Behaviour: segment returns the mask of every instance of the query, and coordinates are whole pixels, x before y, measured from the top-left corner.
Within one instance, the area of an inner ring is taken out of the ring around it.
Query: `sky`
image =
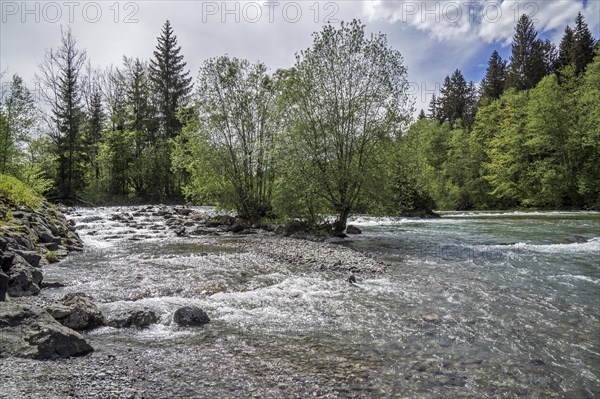
[[[206,59],[226,54],[256,62],[263,62],[272,70],[293,66],[297,52],[310,46],[312,42],[311,32],[320,31],[326,23],[339,24],[341,20],[361,19],[369,33],[384,33],[392,47],[400,51],[407,67],[411,94],[414,98],[416,111],[427,108],[432,94],[438,92],[444,77],[459,68],[467,79],[478,83],[484,75],[489,57],[495,49],[507,60],[510,55],[510,44],[516,22],[521,14],[527,14],[533,19],[540,36],[558,44],[566,26],[573,25],[578,11],[583,14],[595,38],[600,38],[600,0],[562,0],[532,1],[500,0],[390,1],[386,0],[310,1],[176,1],[156,0],[134,1],[47,1],[29,2],[0,0],[0,71],[6,71],[2,80],[7,81],[15,73],[23,77],[32,90],[36,90],[35,76],[47,50],[59,47],[61,29],[70,26],[80,48],[85,49],[92,66],[100,68],[122,64],[122,56],[150,59],[162,26],[167,18],[171,22],[192,76],[197,77],[199,69]]]

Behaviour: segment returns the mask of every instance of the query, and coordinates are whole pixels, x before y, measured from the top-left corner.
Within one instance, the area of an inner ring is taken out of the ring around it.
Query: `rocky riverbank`
[[[0,199],[1,210],[0,241],[0,335],[2,339],[0,343],[0,359],[14,356],[41,359],[75,356],[90,353],[93,349],[79,333],[61,323],[44,309],[19,299],[38,295],[44,286],[43,277],[43,267],[50,263],[57,262],[73,251],[79,251],[84,248],[72,222],[68,221],[58,208],[40,199],[35,207],[22,203],[16,203],[7,196]]]

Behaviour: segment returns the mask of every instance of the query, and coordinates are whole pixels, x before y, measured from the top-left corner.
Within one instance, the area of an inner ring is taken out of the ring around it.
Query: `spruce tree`
[[[436,95],[434,93],[430,102],[430,103],[428,111],[429,111],[429,117],[432,119],[438,119],[439,117],[439,101]]]
[[[81,124],[83,114],[81,97],[80,74],[86,58],[86,52],[76,48],[76,41],[70,29],[62,31],[61,46],[57,51],[51,50],[47,52],[45,61],[41,66],[41,80],[47,90],[44,94],[46,99],[50,106],[55,129],[52,135],[58,159],[58,169],[56,187],[58,197],[62,199],[73,200],[78,192],[84,185],[81,163],[83,157],[82,150]]]
[[[190,71],[185,71],[186,64],[183,60],[183,55],[180,54],[181,47],[177,45],[177,39],[173,32],[173,29],[168,19],[164,25],[160,36],[157,38],[158,42],[154,55],[154,59],[150,60],[150,78],[154,86],[157,98],[157,103],[160,119],[160,125],[161,131],[165,138],[172,138],[176,136],[180,133],[182,127],[176,116],[178,109],[185,104],[192,88],[191,82],[192,78],[188,76]]]
[[[574,32],[570,26],[566,26],[564,34],[559,45],[559,53],[557,63],[557,70],[564,67],[575,63],[575,41]]]
[[[573,55],[575,66],[575,70],[578,75],[584,72],[587,65],[593,61],[594,53],[595,41],[581,13],[579,13],[575,21],[576,25],[574,35],[574,55]]]
[[[481,96],[490,99],[499,99],[504,90],[506,82],[506,61],[503,60],[497,51],[494,51],[489,59],[485,77],[481,84]]]
[[[553,49],[549,42],[545,42],[538,39],[534,24],[528,16],[524,14],[518,21],[513,38],[512,51],[507,77],[506,88],[515,88],[519,90],[527,90],[532,88],[546,75],[550,72],[552,68],[549,64],[552,57]]]
[[[425,113],[423,109],[421,109],[419,114],[418,116],[418,120],[422,120],[427,118],[426,117]]]

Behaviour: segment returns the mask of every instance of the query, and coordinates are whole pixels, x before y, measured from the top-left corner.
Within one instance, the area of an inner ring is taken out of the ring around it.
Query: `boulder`
[[[67,327],[77,330],[86,330],[105,325],[104,316],[93,302],[91,297],[82,293],[71,293],[66,295],[58,302],[47,305],[45,308],[58,322]]]
[[[37,295],[41,291],[39,287],[42,281],[43,277],[40,269],[32,266],[28,263],[19,255],[15,255],[13,262],[7,274],[9,278],[8,287],[8,294],[13,297]]]
[[[424,321],[429,322],[435,322],[439,320],[440,316],[436,313],[431,313],[427,314],[421,315],[421,317]]]
[[[9,270],[14,260],[15,254],[14,252],[5,252],[1,254],[0,255],[0,267],[3,272],[8,273]]]
[[[244,226],[238,223],[231,225],[230,231],[234,233],[239,233],[243,231],[244,230]]]
[[[119,328],[123,328],[136,327],[141,328],[146,327],[157,322],[158,318],[156,314],[151,310],[147,309],[140,310],[136,310],[129,312],[124,312],[117,315],[108,320],[107,324],[112,327]]]
[[[348,225],[346,229],[346,233],[349,234],[353,235],[357,234],[361,234],[362,232],[359,228],[353,225]]]
[[[43,309],[37,306],[8,302],[0,305],[0,338],[0,358],[11,357],[21,357],[39,359],[48,359],[86,355],[94,350],[83,338],[80,334],[60,324],[49,314]]]
[[[17,250],[15,252],[33,267],[39,267],[40,265],[41,255],[33,251],[29,251]]]
[[[201,309],[197,307],[191,306],[187,306],[177,309],[174,315],[174,322],[181,326],[200,326],[206,324],[210,322],[208,315]]]
[[[0,302],[2,302],[6,301],[6,296],[8,289],[9,277],[4,272],[0,270]]]

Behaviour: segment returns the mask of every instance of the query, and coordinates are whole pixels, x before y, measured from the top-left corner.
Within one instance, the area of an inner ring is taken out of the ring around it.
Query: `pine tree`
[[[559,53],[557,63],[557,70],[564,67],[575,63],[575,41],[574,32],[570,26],[566,26],[564,34],[559,45]]]
[[[504,90],[506,82],[506,61],[503,60],[496,50],[494,51],[491,56],[488,62],[488,67],[486,71],[486,74],[481,84],[481,96],[490,99],[499,99]]]
[[[190,71],[185,71],[186,64],[183,60],[183,55],[180,55],[181,47],[177,46],[177,39],[173,32],[170,22],[167,20],[164,25],[160,36],[157,38],[158,42],[153,58],[150,63],[150,78],[156,91],[158,109],[160,117],[160,128],[165,138],[172,138],[176,136],[180,133],[182,127],[176,116],[178,109],[185,104],[192,88],[191,82],[192,78],[188,76]]]
[[[575,70],[578,75],[584,72],[587,65],[593,61],[594,53],[595,41],[581,13],[579,13],[575,20],[576,26],[574,34],[574,55],[573,55],[575,66]]]
[[[103,130],[106,117],[104,111],[101,88],[98,79],[94,76],[90,76],[87,86],[85,114],[85,119],[83,139],[87,161],[92,169],[94,179],[97,181],[100,179],[100,167],[98,161],[99,148],[102,137]]]
[[[418,116],[418,120],[422,120],[427,118],[426,117],[425,113],[423,109],[421,109],[419,114]]]
[[[430,102],[430,103],[428,111],[429,113],[429,117],[432,119],[438,119],[439,117],[439,102],[437,97],[434,93]]]
[[[47,52],[45,61],[41,66],[42,82],[48,90],[44,94],[51,108],[55,130],[52,136],[55,145],[58,158],[58,171],[56,184],[57,194],[61,199],[74,200],[79,189],[84,186],[83,173],[81,166],[82,155],[81,136],[81,125],[83,113],[81,102],[82,91],[80,85],[80,74],[86,58],[86,52],[81,50],[77,49],[75,40],[70,29],[61,32],[61,46],[57,51],[51,50]]]
[[[553,49],[549,42],[545,42],[538,39],[534,24],[528,16],[523,14],[517,24],[513,38],[512,51],[507,77],[506,88],[515,88],[519,90],[527,90],[532,88],[546,75],[553,69],[549,63],[552,57]]]
[[[473,83],[467,83],[461,71],[457,69],[452,75],[445,78],[444,84],[440,92],[440,98],[438,99],[440,106],[437,119],[441,122],[448,121],[452,128],[456,120],[461,120],[463,125],[469,129],[472,124],[476,110],[477,96],[477,92]]]

